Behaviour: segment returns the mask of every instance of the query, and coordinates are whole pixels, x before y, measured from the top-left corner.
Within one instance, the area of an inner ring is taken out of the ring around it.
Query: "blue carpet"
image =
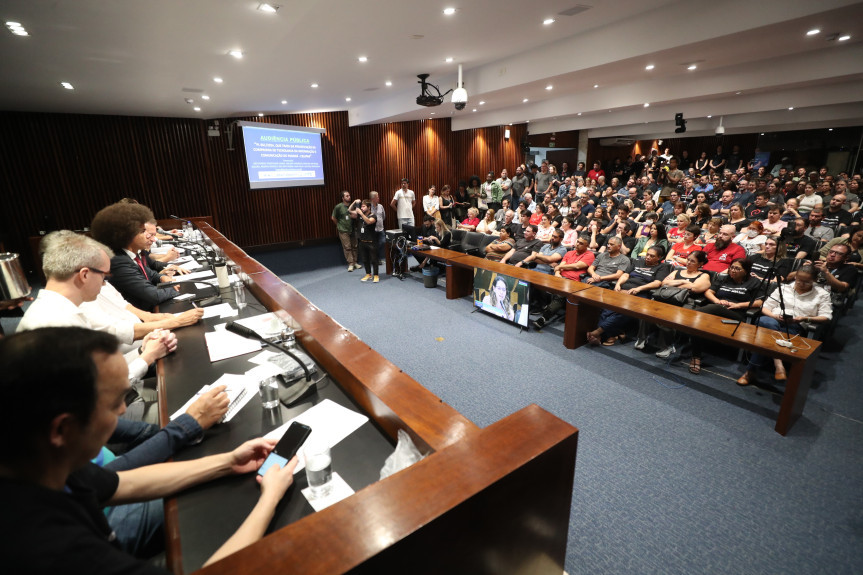
[[[340,263],[332,267],[286,273],[282,277],[330,315],[478,425],[486,426],[533,402],[580,428],[566,565],[568,573],[859,573],[863,568],[863,452],[863,404],[859,387],[863,346],[852,328],[841,328],[842,351],[823,354],[803,417],[784,439],[773,431],[779,396],[757,388],[739,388],[733,381],[742,371],[729,354],[707,355],[702,376],[689,375],[685,362],[665,362],[633,348],[632,343],[607,348],[568,350],[562,346],[562,324],[551,325],[541,332],[523,332],[495,318],[473,310],[470,300],[447,301],[442,286],[427,290],[419,277],[400,280],[385,276],[379,285],[359,283],[360,272],[347,273]],[[282,252],[266,265],[301,270],[291,252]],[[842,321],[845,327],[860,323],[861,305]]]

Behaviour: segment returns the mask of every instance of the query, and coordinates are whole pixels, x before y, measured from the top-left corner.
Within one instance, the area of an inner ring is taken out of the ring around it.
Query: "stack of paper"
[[[254,352],[261,350],[261,341],[246,338],[225,330],[221,331],[209,332],[204,334],[207,345],[210,361],[213,362]]]
[[[236,414],[258,391],[258,381],[241,375],[225,374],[213,383],[204,386],[178,410],[170,417],[172,421],[184,413],[200,396],[208,391],[212,388],[222,385],[226,386],[225,392],[228,395],[230,404],[227,412],[221,421],[224,422],[230,421]]]

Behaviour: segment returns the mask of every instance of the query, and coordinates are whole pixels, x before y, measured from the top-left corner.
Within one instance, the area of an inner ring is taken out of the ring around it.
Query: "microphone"
[[[232,321],[226,324],[225,329],[243,337],[258,339],[268,345],[276,347],[285,353],[297,362],[303,369],[307,383],[312,381],[310,370],[302,360],[290,351],[282,346],[280,346],[268,341],[253,330]]]

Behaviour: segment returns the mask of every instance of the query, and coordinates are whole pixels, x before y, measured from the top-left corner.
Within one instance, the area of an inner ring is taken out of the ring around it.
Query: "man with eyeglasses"
[[[16,331],[32,330],[43,327],[93,327],[81,305],[96,300],[106,279],[110,277],[112,251],[92,238],[67,230],[49,233],[44,239],[43,270],[46,277],[46,284],[26,311]],[[143,377],[152,363],[174,350],[177,344],[176,336],[166,330],[155,330],[143,339],[140,349],[130,350],[124,354],[128,365],[130,379],[137,380]]]

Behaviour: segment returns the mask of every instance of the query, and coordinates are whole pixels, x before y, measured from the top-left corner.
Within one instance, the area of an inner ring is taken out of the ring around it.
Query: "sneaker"
[[[350,272],[354,271],[355,267],[355,265],[353,264],[349,264],[347,271]]]
[[[655,356],[661,359],[666,359],[672,355],[676,351],[673,345],[665,348],[655,353]]]
[[[379,283],[380,279],[378,275],[374,275],[373,279],[373,283]]]
[[[541,329],[546,325],[546,321],[544,317],[539,317],[538,319],[532,322],[532,325],[537,329]]]
[[[360,281],[365,282],[372,278],[371,274],[367,274],[362,277]]]
[[[646,340],[642,339],[638,339],[635,344],[634,348],[639,351],[644,350],[644,349],[646,345]]]

